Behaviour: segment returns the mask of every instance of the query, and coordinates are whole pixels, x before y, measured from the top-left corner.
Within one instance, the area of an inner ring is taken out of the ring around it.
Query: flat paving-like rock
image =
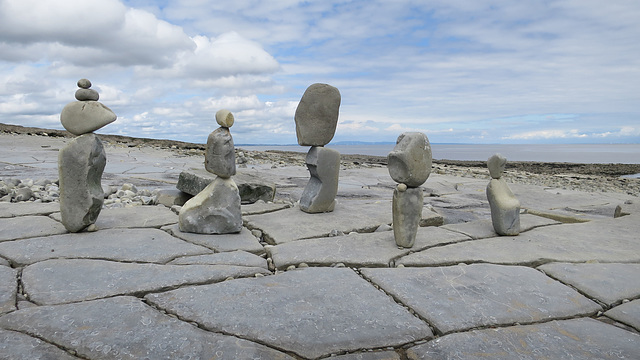
[[[444,334],[456,331],[462,331],[483,326],[506,325],[516,323],[531,323],[575,316],[593,314],[602,309],[599,305],[589,300],[574,290],[551,279],[540,272],[526,267],[485,264],[472,264],[447,267],[423,268],[361,269],[362,274],[432,324],[439,332]]]
[[[237,251],[225,252],[212,254],[191,256],[185,256],[173,260],[168,264],[179,265],[233,265],[238,266],[261,267],[268,270],[268,264],[266,259],[260,256],[244,251],[239,250]]]
[[[77,360],[80,359],[57,347],[39,339],[19,332],[0,329],[0,359],[15,360],[51,359],[62,360]]]
[[[635,301],[628,302],[618,306],[605,312],[604,315],[613,319],[620,322],[633,327],[638,331],[640,331],[640,300],[633,300]]]
[[[479,220],[463,223],[443,225],[442,228],[462,233],[474,239],[479,239],[496,237],[500,236],[495,232],[491,219],[485,219],[483,220]],[[560,224],[560,222],[539,216],[524,214],[520,214],[520,232],[523,233],[532,229],[543,226],[556,225]]]
[[[0,243],[0,254],[17,264],[30,264],[48,259],[65,258],[88,258],[118,261],[164,263],[179,256],[198,255],[212,253],[210,249],[183,241],[157,229],[111,229],[94,232],[76,233],[26,239]]]
[[[75,260],[53,259],[44,261],[25,267],[22,273],[22,279],[24,286],[24,290],[30,301],[39,304],[56,304],[90,300],[118,295],[142,294],[155,291],[161,291],[184,285],[203,283],[210,283],[222,281],[229,277],[240,277],[253,276],[258,273],[263,274],[270,274],[266,269],[240,266],[216,265],[171,265],[124,263],[100,260]]]
[[[400,356],[396,352],[392,351],[380,351],[378,352],[367,352],[352,354],[331,357],[332,360],[401,360]]]
[[[263,247],[258,240],[247,228],[243,227],[239,233],[229,234],[203,234],[189,233],[180,231],[179,226],[176,224],[162,228],[164,230],[176,237],[194,244],[200,245],[219,252],[226,252],[240,250],[256,254],[261,254],[265,252]]]
[[[272,258],[277,269],[284,269],[291,265],[296,265],[303,263],[314,266],[330,266],[334,264],[341,263],[351,267],[388,267],[393,265],[391,261],[412,251],[418,251],[431,246],[462,241],[471,239],[468,236],[436,227],[419,228],[414,246],[410,249],[398,248],[395,241],[393,231],[352,234],[348,235],[295,241],[278,245],[268,248],[268,252]]]
[[[408,349],[407,354],[410,360],[437,360],[460,359],[471,360],[490,359],[495,360],[532,359],[640,359],[640,336],[593,319],[574,319],[570,320],[556,321],[539,324],[516,326],[494,329],[477,330],[464,333],[450,334],[431,342]]]
[[[0,314],[6,313],[12,311],[16,309],[16,295],[18,286],[17,277],[17,270],[4,266],[0,266]]]
[[[590,263],[584,263],[580,264],[572,263],[551,263],[537,267],[548,275],[564,283],[572,286],[587,295],[600,301],[608,306],[612,306],[621,302],[625,299],[631,299],[640,297],[640,264]]]
[[[242,279],[210,285],[188,287],[160,294],[148,294],[145,299],[159,307],[176,314],[181,318],[196,322],[206,329],[216,332],[222,332],[290,351],[306,358],[315,358],[337,352],[352,351],[364,348],[394,346],[433,337],[427,324],[412,315],[386,295],[376,289],[350,269],[320,268],[309,268],[261,278]]]
[[[0,220],[0,242],[4,241],[27,238],[33,237],[53,235],[67,233],[67,231],[61,223],[44,216],[22,216],[24,217],[2,218]]]
[[[60,211],[59,203],[56,202],[46,203],[20,202],[22,203],[0,203],[0,218],[4,218],[21,216],[36,215],[48,215],[52,213]]]
[[[95,224],[99,230],[117,228],[160,228],[166,225],[174,224],[178,222],[178,216],[169,209],[163,206],[133,206],[124,208],[102,209]],[[55,220],[60,220],[60,213],[56,213],[51,215]]]
[[[216,358],[231,359],[250,359],[254,358],[273,359],[294,359],[286,354],[259,344],[229,336],[208,332],[169,316],[164,315],[148,306],[138,299],[131,297],[117,297],[80,303],[31,308],[17,311],[0,318],[0,327],[33,335],[59,347],[75,351],[82,359],[212,359]]]

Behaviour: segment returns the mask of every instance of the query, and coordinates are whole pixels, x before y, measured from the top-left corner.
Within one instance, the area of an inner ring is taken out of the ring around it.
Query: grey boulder
[[[403,183],[410,187],[417,187],[421,185],[426,181],[430,174],[432,165],[432,154],[429,141],[425,134],[418,132],[406,132],[399,136],[395,147],[388,155],[388,168],[391,178],[398,183]]]
[[[504,179],[500,178],[493,178],[487,187],[486,191],[487,197],[491,210],[491,216],[494,229],[497,234],[504,236],[512,236],[520,234],[520,202],[515,196],[509,188]]]
[[[339,90],[331,85],[315,83],[308,87],[303,95],[297,108],[294,117],[298,142],[302,146],[323,146],[329,143],[333,137],[337,126],[341,96]]]
[[[393,225],[394,236],[397,246],[405,248],[410,248],[414,245],[418,228],[422,217],[423,201],[423,192],[422,188],[406,188],[405,184],[401,184],[394,190],[392,203]]]
[[[322,147],[312,147],[307,154],[306,161],[311,177],[304,190],[300,200],[300,209],[308,213],[332,212],[335,206],[335,198],[337,193],[340,164],[340,153],[335,150]]]
[[[80,135],[92,132],[101,128],[106,125],[115,121],[117,117],[113,111],[101,103],[96,101],[75,101],[66,105],[61,112],[60,119],[63,126],[66,130],[75,135]]]
[[[210,172],[224,178],[228,178],[236,174],[235,157],[235,153],[233,140],[228,127],[221,127],[210,133],[208,138],[205,153],[205,169]]]
[[[238,188],[232,179],[226,179],[218,177],[200,193],[185,203],[180,212],[179,217],[179,231],[202,234],[218,234],[237,233],[242,230],[242,225],[241,202]]]

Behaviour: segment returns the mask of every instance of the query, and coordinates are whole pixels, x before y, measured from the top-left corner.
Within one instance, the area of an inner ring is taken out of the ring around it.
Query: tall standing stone
[[[492,224],[497,234],[505,236],[514,236],[519,234],[520,230],[520,203],[508,186],[502,175],[506,165],[506,158],[499,154],[496,154],[488,159],[487,164],[492,178],[486,189],[487,198],[491,209]]]
[[[76,91],[75,97],[78,101],[67,104],[61,112],[61,124],[71,133],[79,136],[59,151],[58,166],[60,186],[60,207],[62,223],[69,232],[80,232],[95,223],[101,210],[104,199],[104,195],[101,184],[101,179],[106,163],[106,156],[103,145],[93,132],[116,120],[116,115],[108,108],[97,101],[99,97],[98,92],[90,88],[92,83],[86,79],[82,79],[77,82],[80,89]]]
[[[422,215],[423,201],[423,192],[420,186],[426,181],[430,174],[432,161],[432,155],[430,145],[426,135],[418,132],[409,132],[399,135],[395,148],[388,154],[388,168],[391,178],[398,183],[393,195],[392,204],[393,226],[394,236],[397,246],[405,248],[409,248],[414,245],[419,224]]]
[[[296,132],[299,145],[304,146],[311,146],[306,158],[306,163],[310,173],[310,179],[300,199],[300,210],[310,213],[332,212],[335,207],[335,197],[337,193],[340,163],[340,154],[336,150],[324,148],[324,145],[328,144],[334,136],[338,120],[341,97],[337,88],[326,84],[311,84],[304,93],[296,110],[295,116]]]
[[[222,109],[216,113],[216,121],[221,126],[209,135],[205,152],[205,170],[219,176],[199,193],[184,204],[179,215],[179,231],[203,234],[218,234],[237,233],[242,230],[241,198],[238,187],[231,177],[236,174],[234,143],[229,128],[234,124],[234,118],[230,111]]]

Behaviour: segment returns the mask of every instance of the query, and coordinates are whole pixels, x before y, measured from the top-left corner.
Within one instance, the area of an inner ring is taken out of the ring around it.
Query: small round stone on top
[[[84,78],[79,80],[78,79],[77,86],[83,89],[89,89],[92,85],[90,81],[90,80]]]
[[[229,110],[224,109],[220,110],[216,113],[216,120],[219,125],[223,127],[230,128],[234,123],[234,119],[233,115]]]

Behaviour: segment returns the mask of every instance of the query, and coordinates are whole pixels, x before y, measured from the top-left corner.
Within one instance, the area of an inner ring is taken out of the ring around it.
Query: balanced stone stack
[[[326,84],[313,84],[306,89],[296,110],[295,116],[296,132],[299,145],[311,147],[306,157],[306,163],[310,173],[310,179],[304,190],[300,200],[300,210],[309,213],[332,212],[335,207],[340,165],[340,155],[338,151],[324,147],[333,138],[337,126],[341,96],[337,88]]]
[[[60,151],[58,163],[61,219],[66,229],[71,232],[79,232],[94,224],[101,210],[105,198],[101,184],[101,179],[106,162],[106,156],[102,143],[93,132],[116,120],[117,116],[109,108],[98,102],[99,96],[98,92],[90,88],[92,83],[86,79],[80,79],[77,84],[81,88],[76,91],[75,96],[78,101],[67,104],[62,110],[60,119],[64,128],[71,133],[78,136]]]
[[[423,202],[423,192],[421,186],[429,177],[432,165],[432,155],[429,141],[425,134],[417,132],[405,132],[398,137],[396,146],[388,155],[388,170],[393,180],[398,184],[393,194],[392,207],[394,237],[397,245],[404,248],[411,248],[414,244],[422,214]]]
[[[223,234],[240,232],[242,228],[241,200],[238,187],[231,177],[236,174],[234,143],[229,128],[234,124],[234,116],[227,110],[221,110],[216,113],[216,120],[220,127],[211,133],[208,138],[205,154],[205,170],[218,176],[212,182],[199,193],[184,204],[179,215],[179,227],[181,231],[186,232],[204,234]]]
[[[498,153],[488,159],[487,164],[490,174],[492,178],[486,189],[487,198],[491,209],[492,224],[497,234],[505,236],[514,236],[519,234],[520,230],[520,203],[508,186],[506,182],[502,177],[506,164],[507,159]]]

